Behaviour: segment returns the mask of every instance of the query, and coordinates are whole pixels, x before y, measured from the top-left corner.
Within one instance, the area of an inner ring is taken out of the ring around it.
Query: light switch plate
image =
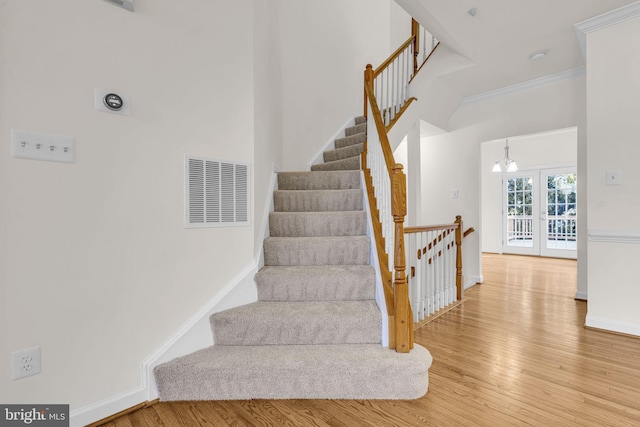
[[[618,170],[610,170],[606,171],[606,185],[619,185],[622,183],[622,179],[621,172]]]
[[[16,129],[11,130],[12,157],[16,158],[37,160],[68,163],[75,163],[76,157],[76,148],[75,139],[72,137],[46,134]]]

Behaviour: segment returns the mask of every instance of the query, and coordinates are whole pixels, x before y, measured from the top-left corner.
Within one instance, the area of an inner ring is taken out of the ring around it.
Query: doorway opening
[[[514,172],[491,172],[495,162],[503,157],[505,139],[484,142],[481,147],[482,231],[482,251],[490,253],[506,253],[566,258],[577,258],[577,161],[577,128],[568,128],[554,131],[508,138],[511,159],[517,162],[518,170]]]
[[[577,258],[577,183],[575,166],[568,168],[539,169],[503,176],[504,190],[502,216],[503,226],[502,253],[536,255],[564,258]]]

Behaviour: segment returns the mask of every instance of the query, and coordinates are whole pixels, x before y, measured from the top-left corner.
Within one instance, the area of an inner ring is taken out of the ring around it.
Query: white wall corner
[[[640,1],[638,1],[628,5],[609,11],[605,13],[574,24],[574,27],[583,56],[586,60],[586,34],[603,29],[609,26],[614,25],[629,19],[640,16]]]
[[[313,164],[324,163],[323,152],[334,149],[334,143],[335,139],[342,137],[346,134],[344,132],[347,127],[351,127],[355,125],[355,117],[359,117],[361,115],[353,114],[351,118],[346,121],[342,126],[322,147],[315,155],[307,164],[309,171]]]
[[[596,329],[637,336],[640,336],[640,327],[636,324],[630,324],[622,322],[613,321],[588,314],[587,313],[585,321],[585,326]]]

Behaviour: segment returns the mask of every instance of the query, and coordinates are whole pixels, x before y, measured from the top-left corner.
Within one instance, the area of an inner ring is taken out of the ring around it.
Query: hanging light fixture
[[[503,159],[499,161],[496,161],[492,169],[492,172],[514,172],[518,169],[517,165],[515,161],[509,158],[509,150],[508,139],[507,139],[504,147],[505,155]]]

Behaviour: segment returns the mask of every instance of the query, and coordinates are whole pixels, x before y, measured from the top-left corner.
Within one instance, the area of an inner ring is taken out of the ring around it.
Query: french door
[[[576,258],[577,240],[577,181],[575,168],[562,168],[558,169],[546,169],[504,174],[503,181],[504,189],[503,198],[504,202],[503,213],[503,252],[530,255],[537,255],[568,258]]]

